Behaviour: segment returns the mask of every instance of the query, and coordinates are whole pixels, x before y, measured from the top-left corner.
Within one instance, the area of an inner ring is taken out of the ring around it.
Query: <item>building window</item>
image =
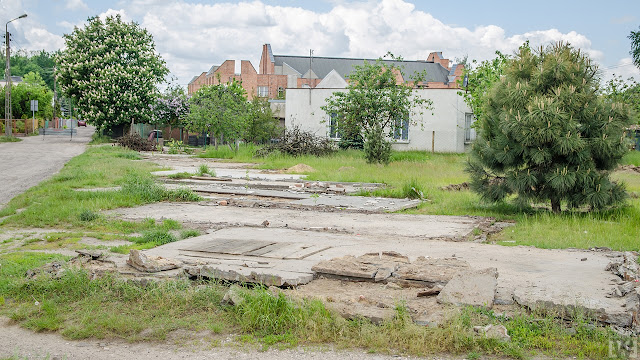
[[[396,119],[395,121],[394,128],[394,132],[393,137],[395,140],[408,141],[409,124],[409,120],[407,119],[402,120],[400,119]]]
[[[268,97],[268,87],[266,86],[258,86],[257,89],[257,96],[260,97]]]
[[[340,139],[340,133],[338,129],[338,118],[336,113],[331,113],[329,117],[329,138],[334,139]]]
[[[282,87],[278,87],[278,93],[277,95],[278,99],[285,99],[285,89]]]
[[[473,142],[476,138],[476,132],[474,128],[472,126],[475,121],[475,119],[472,113],[465,113],[465,143]]]

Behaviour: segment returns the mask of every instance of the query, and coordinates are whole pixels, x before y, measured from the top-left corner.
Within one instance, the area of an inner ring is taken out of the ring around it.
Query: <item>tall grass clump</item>
[[[210,169],[206,164],[201,164],[198,169],[197,175],[202,176],[209,175],[215,177],[216,175],[216,173],[214,169]]]
[[[143,232],[142,236],[134,241],[139,244],[148,244],[158,246],[174,242],[178,240],[173,234],[164,229],[158,228],[159,229],[154,229]]]
[[[184,188],[168,190],[159,184],[155,183],[153,179],[149,176],[142,176],[138,174],[129,174],[125,179],[121,187],[121,192],[130,198],[135,199],[142,203],[149,203],[163,201],[197,201],[201,198],[190,189]]]
[[[402,197],[412,199],[425,199],[424,191],[421,185],[416,178],[404,183],[402,187],[401,193]]]

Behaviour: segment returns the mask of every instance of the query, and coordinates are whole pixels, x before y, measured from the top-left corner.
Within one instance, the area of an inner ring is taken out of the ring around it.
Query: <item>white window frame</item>
[[[472,126],[475,122],[476,120],[473,114],[474,113],[465,113],[465,118],[464,135],[465,133],[464,141],[465,143],[469,143],[473,142],[476,138],[476,131]]]
[[[409,134],[410,122],[408,118],[403,120],[397,118],[394,122],[393,139],[397,142],[409,142]],[[403,123],[402,126],[398,126],[400,121],[404,122]]]
[[[327,122],[328,126],[328,134],[327,134],[330,139],[336,140],[340,140],[341,138],[339,132],[337,128],[337,114],[335,113],[330,113],[332,114],[328,114],[328,118]]]
[[[257,86],[257,96],[260,97],[268,97],[269,93],[269,87],[267,86]]]

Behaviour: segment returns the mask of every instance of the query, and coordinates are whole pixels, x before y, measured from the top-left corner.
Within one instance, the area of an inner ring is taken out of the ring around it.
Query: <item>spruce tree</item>
[[[563,203],[572,208],[585,207],[589,210],[607,208],[621,203],[626,195],[623,185],[610,180],[609,176],[627,150],[624,139],[625,128],[630,122],[630,113],[623,104],[604,101],[598,94],[599,80],[596,67],[587,55],[565,43],[557,43],[534,51],[524,45],[507,65],[504,76],[489,89],[483,101],[482,112],[477,124],[478,136],[473,145],[467,170],[472,176],[471,186],[485,201],[498,202],[513,195],[514,200],[521,205],[550,201],[553,212],[559,212]]]

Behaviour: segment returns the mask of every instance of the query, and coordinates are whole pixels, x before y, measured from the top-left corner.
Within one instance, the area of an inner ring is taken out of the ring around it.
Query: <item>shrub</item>
[[[80,221],[87,222],[93,221],[99,217],[99,215],[90,210],[84,209],[86,210],[81,211],[79,215],[79,217]]]
[[[293,156],[307,155],[320,156],[325,156],[334,153],[336,149],[332,141],[326,137],[322,136],[317,136],[310,132],[304,131],[295,125],[292,129],[286,130],[276,143],[268,145],[256,152],[256,156],[265,156],[274,152],[278,152]]]
[[[365,156],[367,163],[377,163],[386,164],[390,163],[392,146],[390,142],[386,141],[384,137],[384,132],[377,130],[372,130],[365,133],[366,140],[364,144],[364,150]]]
[[[144,139],[139,136],[135,134],[129,134],[124,136],[117,139],[117,143],[121,146],[128,148],[135,151],[151,151],[155,150],[155,146],[154,142],[147,140],[149,139]]]

